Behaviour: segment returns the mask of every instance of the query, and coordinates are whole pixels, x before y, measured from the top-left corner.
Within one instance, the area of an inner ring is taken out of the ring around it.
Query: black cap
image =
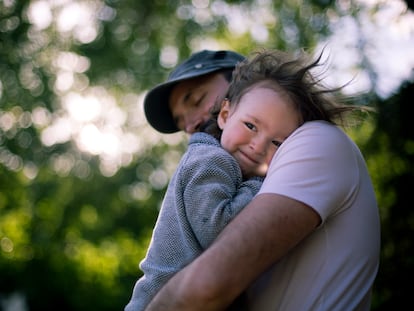
[[[217,51],[203,50],[191,55],[188,59],[177,66],[169,75],[167,81],[152,88],[147,94],[144,100],[144,110],[147,120],[152,127],[158,131],[164,133],[173,133],[179,131],[172,117],[169,107],[169,98],[172,88],[179,82],[188,79],[208,74],[217,71],[225,69],[231,69],[235,67],[237,63],[245,59],[245,57],[235,52],[223,50]]]

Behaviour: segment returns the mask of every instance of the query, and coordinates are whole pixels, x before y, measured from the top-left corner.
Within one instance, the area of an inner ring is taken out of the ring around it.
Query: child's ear
[[[220,111],[218,115],[217,122],[220,129],[223,129],[229,115],[230,111],[230,103],[228,99],[227,98],[222,101],[222,102]]]

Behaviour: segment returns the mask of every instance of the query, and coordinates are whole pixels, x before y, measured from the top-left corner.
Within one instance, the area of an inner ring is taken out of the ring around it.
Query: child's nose
[[[255,152],[256,153],[260,155],[265,155],[266,153],[267,148],[267,144],[265,140],[260,138],[255,138],[254,140],[253,138],[251,145],[253,149]]]

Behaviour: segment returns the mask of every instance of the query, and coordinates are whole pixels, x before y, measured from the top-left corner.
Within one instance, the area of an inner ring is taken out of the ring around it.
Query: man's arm
[[[320,221],[320,217],[312,208],[298,201],[277,194],[260,194],[227,226],[212,245],[194,261],[184,269],[176,274],[161,290],[155,297],[146,310],[151,311],[178,310],[182,311],[189,310],[223,310],[261,274],[316,228]]]

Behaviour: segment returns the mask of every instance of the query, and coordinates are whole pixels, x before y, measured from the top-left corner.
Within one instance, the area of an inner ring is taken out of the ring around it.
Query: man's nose
[[[192,134],[199,131],[202,123],[202,120],[199,118],[191,118],[185,121],[185,132]]]

